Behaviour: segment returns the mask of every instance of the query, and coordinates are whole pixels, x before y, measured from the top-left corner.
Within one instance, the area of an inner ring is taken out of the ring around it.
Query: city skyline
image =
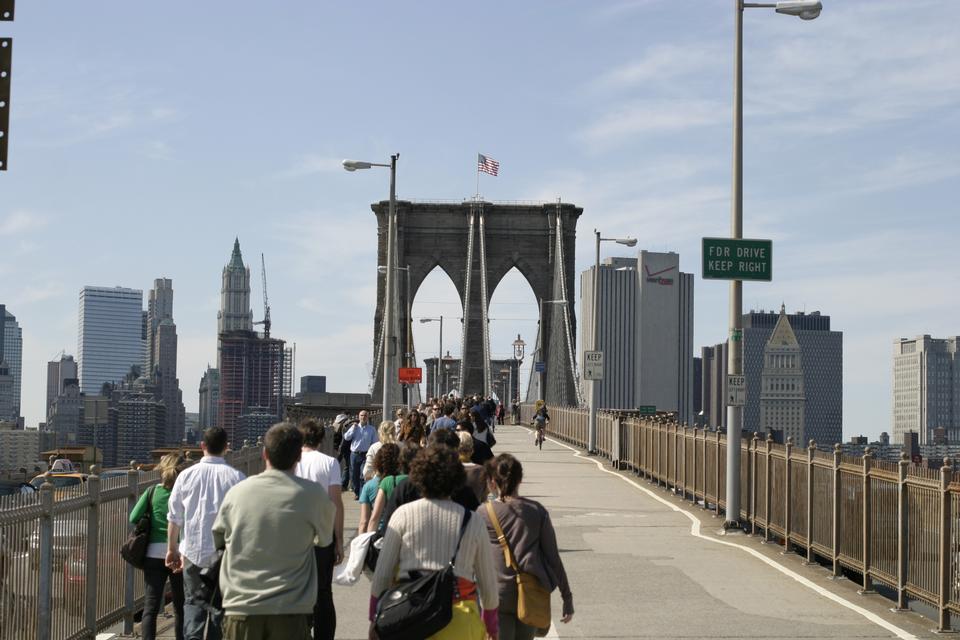
[[[562,198],[584,207],[577,250],[577,272],[593,263],[590,228],[608,235],[635,235],[648,250],[679,252],[682,270],[697,275],[694,349],[726,338],[727,287],[699,280],[699,238],[727,235],[729,218],[732,16],[728,2],[703,2],[694,10],[679,3],[652,0],[557,6],[539,1],[513,10],[505,25],[502,7],[378,6],[382,20],[371,22],[369,6],[285,7],[258,16],[215,1],[197,8],[189,24],[162,8],[107,1],[92,15],[82,7],[24,4],[9,28],[17,43],[8,171],[1,176],[6,198],[0,210],[0,298],[17,318],[24,334],[22,411],[31,427],[43,418],[46,362],[64,349],[74,356],[76,292],[87,283],[110,283],[146,290],[158,273],[178,283],[178,372],[188,411],[196,411],[199,379],[216,357],[216,319],[224,248],[238,235],[250,253],[271,256],[271,313],[284,338],[297,345],[297,375],[327,375],[331,390],[366,391],[376,284],[375,222],[369,204],[387,197],[386,174],[345,175],[338,163],[344,156],[380,162],[399,151],[399,197],[460,199],[474,194],[477,151],[501,162],[498,178],[483,176],[480,191],[491,200]],[[808,23],[757,11],[746,17],[745,236],[774,239],[774,281],[744,286],[745,309],[822,309],[844,333],[844,435],[891,431],[892,368],[889,344],[900,337],[956,335],[960,303],[944,292],[952,274],[958,166],[959,45],[950,25],[960,22],[960,5],[925,1],[827,2],[821,19]],[[495,357],[508,354],[517,333],[534,343],[536,300],[514,271],[493,295],[491,333]],[[459,316],[450,280],[434,271],[414,303],[413,316]],[[420,360],[435,355],[437,327],[416,323],[413,330]],[[475,43],[503,28],[507,46],[477,60]],[[249,77],[259,77],[270,100],[249,99]],[[457,355],[460,338],[452,321],[445,329],[444,345]],[[248,42],[266,39],[271,55],[254,56]],[[92,41],[100,45],[81,60],[69,54]],[[228,13],[227,37],[209,37]],[[176,33],[184,45],[170,49],[165,33]],[[557,37],[534,41],[546,23]],[[259,319],[259,285],[254,282],[252,304]],[[490,100],[473,100],[477,85],[486,88]],[[162,225],[128,224],[132,220],[164,220]],[[399,96],[390,110],[378,96]],[[405,47],[392,47],[399,26]],[[369,46],[346,58],[361,40]]]

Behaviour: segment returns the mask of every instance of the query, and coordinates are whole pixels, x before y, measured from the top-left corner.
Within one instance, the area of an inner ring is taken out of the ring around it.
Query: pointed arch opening
[[[518,336],[526,343],[524,357],[515,381],[508,372],[496,368],[492,372],[494,389],[498,391],[497,395],[507,401],[511,400],[509,390],[519,394],[520,399],[526,398],[530,375],[534,360],[539,322],[539,303],[529,282],[517,267],[512,267],[496,285],[490,300],[488,316],[489,320],[490,352],[492,361],[509,360],[515,358],[513,344]]]
[[[417,366],[424,370],[419,396],[425,400],[458,388],[459,378],[458,367],[444,366],[447,356],[459,362],[462,352],[463,329],[462,325],[463,309],[459,293],[452,279],[442,267],[437,265],[427,275],[413,294],[413,301],[411,310],[413,342]],[[442,358],[438,367],[438,356]],[[440,320],[442,316],[442,337]]]

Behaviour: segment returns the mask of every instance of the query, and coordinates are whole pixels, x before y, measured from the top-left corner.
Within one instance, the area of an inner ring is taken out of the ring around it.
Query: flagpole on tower
[[[480,197],[479,191],[480,169],[481,164],[480,159],[481,154],[478,153],[478,159],[476,171],[476,189],[475,200],[479,201]]]

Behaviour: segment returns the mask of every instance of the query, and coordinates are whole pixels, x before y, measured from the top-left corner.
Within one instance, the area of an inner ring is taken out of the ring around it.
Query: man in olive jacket
[[[316,601],[317,578],[314,545],[327,546],[332,542],[335,508],[323,486],[297,477],[293,473],[301,454],[302,436],[296,427],[288,423],[273,425],[264,438],[265,471],[238,484],[227,493],[213,527],[214,538],[217,548],[224,550],[220,579],[225,614],[224,635],[225,640],[264,640],[270,636],[297,640],[309,638],[308,622]]]

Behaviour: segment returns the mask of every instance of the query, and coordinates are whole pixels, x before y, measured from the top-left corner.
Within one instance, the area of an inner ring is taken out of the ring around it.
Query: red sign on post
[[[402,384],[418,384],[422,382],[422,368],[410,368],[404,367],[399,369],[399,382]]]

